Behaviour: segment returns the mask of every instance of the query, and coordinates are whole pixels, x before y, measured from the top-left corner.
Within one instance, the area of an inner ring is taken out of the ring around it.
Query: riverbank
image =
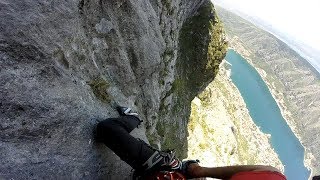
[[[253,53],[246,49],[245,49],[241,42],[237,36],[235,36],[231,39],[229,39],[230,48],[234,50],[244,58],[251,66],[255,68],[263,80],[266,84],[272,96],[275,100],[281,112],[281,114],[285,120],[292,131],[298,139],[303,147],[305,151],[304,156],[304,166],[310,170],[312,176],[313,172],[313,168],[311,164],[312,160],[314,160],[314,158],[312,154],[309,149],[308,149],[301,143],[303,142],[302,137],[296,124],[293,116],[290,110],[286,105],[286,100],[283,93],[278,89],[275,83],[276,82],[271,81],[267,74],[264,70],[260,68],[255,65],[250,57]]]
[[[230,77],[230,70],[228,70],[228,65],[225,60],[222,64],[218,74],[213,82],[201,93],[192,101],[191,105],[192,109],[188,126],[188,159],[200,159],[201,165],[208,166],[221,166],[247,164],[258,164],[271,165],[279,169],[284,173],[284,167],[275,151],[270,144],[270,135],[263,133],[250,116],[246,104],[237,88],[233,83]]]

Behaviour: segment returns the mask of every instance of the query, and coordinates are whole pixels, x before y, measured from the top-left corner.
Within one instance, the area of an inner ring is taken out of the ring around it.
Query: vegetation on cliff
[[[251,118],[247,109],[244,101],[239,92],[228,76],[229,72],[224,65],[222,66],[217,76],[212,83],[192,101],[192,105],[190,119],[188,126],[189,135],[188,140],[188,158],[199,158],[202,165],[211,166],[220,166],[246,164],[262,164],[275,166],[283,171],[284,167],[269,142],[269,136],[261,132],[259,128],[255,124]]]
[[[213,5],[210,3],[205,3],[198,11],[196,15],[186,20],[180,32],[179,45],[180,47],[179,56],[177,60],[176,68],[178,72],[177,78],[173,84],[173,91],[180,93],[184,93],[183,98],[189,99],[193,97],[203,90],[207,84],[213,80],[218,71],[220,63],[225,56],[227,49],[227,44],[222,25],[217,15]]]
[[[227,51],[227,44],[222,25],[215,11],[214,6],[209,2],[205,2],[197,11],[194,15],[186,19],[180,31],[179,38],[179,46],[178,57],[176,63],[176,75],[170,91],[167,93],[167,97],[173,94],[174,100],[173,106],[171,109],[162,102],[160,108],[161,114],[169,114],[168,119],[179,115],[183,122],[182,123],[176,122],[172,123],[164,122],[159,122],[156,127],[157,132],[160,137],[160,141],[163,149],[177,149],[177,156],[183,158],[187,156],[187,148],[186,135],[182,136],[180,132],[182,129],[186,129],[187,122],[190,114],[190,101],[209,84],[214,78],[218,72],[219,66]],[[149,139],[153,144],[154,135],[149,134]],[[165,52],[172,54],[170,50]]]

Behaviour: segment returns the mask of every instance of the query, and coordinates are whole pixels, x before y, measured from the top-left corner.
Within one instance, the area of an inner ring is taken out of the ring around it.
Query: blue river
[[[291,130],[282,116],[279,108],[276,102],[272,96],[267,86],[258,73],[243,57],[233,50],[229,50],[226,57],[227,61],[232,64],[231,69],[231,78],[233,82],[239,90],[245,102],[250,114],[256,125],[260,127],[261,131],[265,133],[271,134],[271,143],[279,157],[285,168],[285,174],[288,180],[306,180],[309,178],[310,172],[304,165],[303,161],[304,159],[304,149],[303,147],[295,135]]]

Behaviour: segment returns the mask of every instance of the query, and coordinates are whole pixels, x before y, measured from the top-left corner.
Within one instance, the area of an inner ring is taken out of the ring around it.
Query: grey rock
[[[103,34],[109,33],[111,30],[112,28],[113,30],[113,26],[111,22],[103,18],[102,18],[100,22],[101,23],[96,24],[95,28],[98,33]]]
[[[130,179],[131,168],[106,147],[94,141],[93,131],[98,121],[111,117],[116,117],[117,113],[113,108],[115,103],[130,106],[138,111],[145,123],[134,135],[147,141],[146,128],[148,136],[157,137],[153,142],[161,142],[156,125],[175,122],[182,127],[175,132],[182,143],[186,143],[186,124],[184,118],[188,117],[188,108],[179,112],[171,112],[159,111],[161,103],[165,98],[165,105],[174,106],[176,97],[171,90],[177,75],[175,67],[179,52],[179,32],[186,19],[196,15],[199,8],[205,1],[180,0],[166,1],[138,1],[134,0],[120,1],[91,1],[85,0],[75,1],[21,0],[19,1],[0,1],[0,156],[0,179],[116,179]],[[172,53],[166,54],[169,49]]]

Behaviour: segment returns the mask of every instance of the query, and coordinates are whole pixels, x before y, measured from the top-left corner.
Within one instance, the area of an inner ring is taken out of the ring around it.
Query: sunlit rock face
[[[103,145],[95,142],[92,133],[97,121],[118,115],[113,108],[117,104],[130,106],[137,110],[145,124],[134,133],[138,137],[147,141],[146,132],[151,143],[161,148],[176,148],[178,156],[186,157],[187,122],[190,111],[190,102],[215,76],[219,64],[225,53],[226,46],[222,30],[210,1],[173,0],[151,1],[90,1],[86,0],[74,1],[0,1],[0,14],[0,111],[0,177],[7,179],[44,179],[48,178],[97,179],[129,179],[131,169]],[[188,80],[197,80],[193,86]]]
[[[188,159],[199,159],[201,164],[205,166],[218,166],[254,164],[265,165],[269,165],[279,168],[283,173],[284,167],[269,141],[271,135],[264,134],[255,124],[251,117],[244,101],[239,91],[232,82],[230,76],[229,64],[225,61],[221,66],[219,72],[214,81],[209,84],[204,91],[194,98],[191,104],[191,114],[188,126],[189,137],[188,138],[188,145],[189,149],[188,154]]]

